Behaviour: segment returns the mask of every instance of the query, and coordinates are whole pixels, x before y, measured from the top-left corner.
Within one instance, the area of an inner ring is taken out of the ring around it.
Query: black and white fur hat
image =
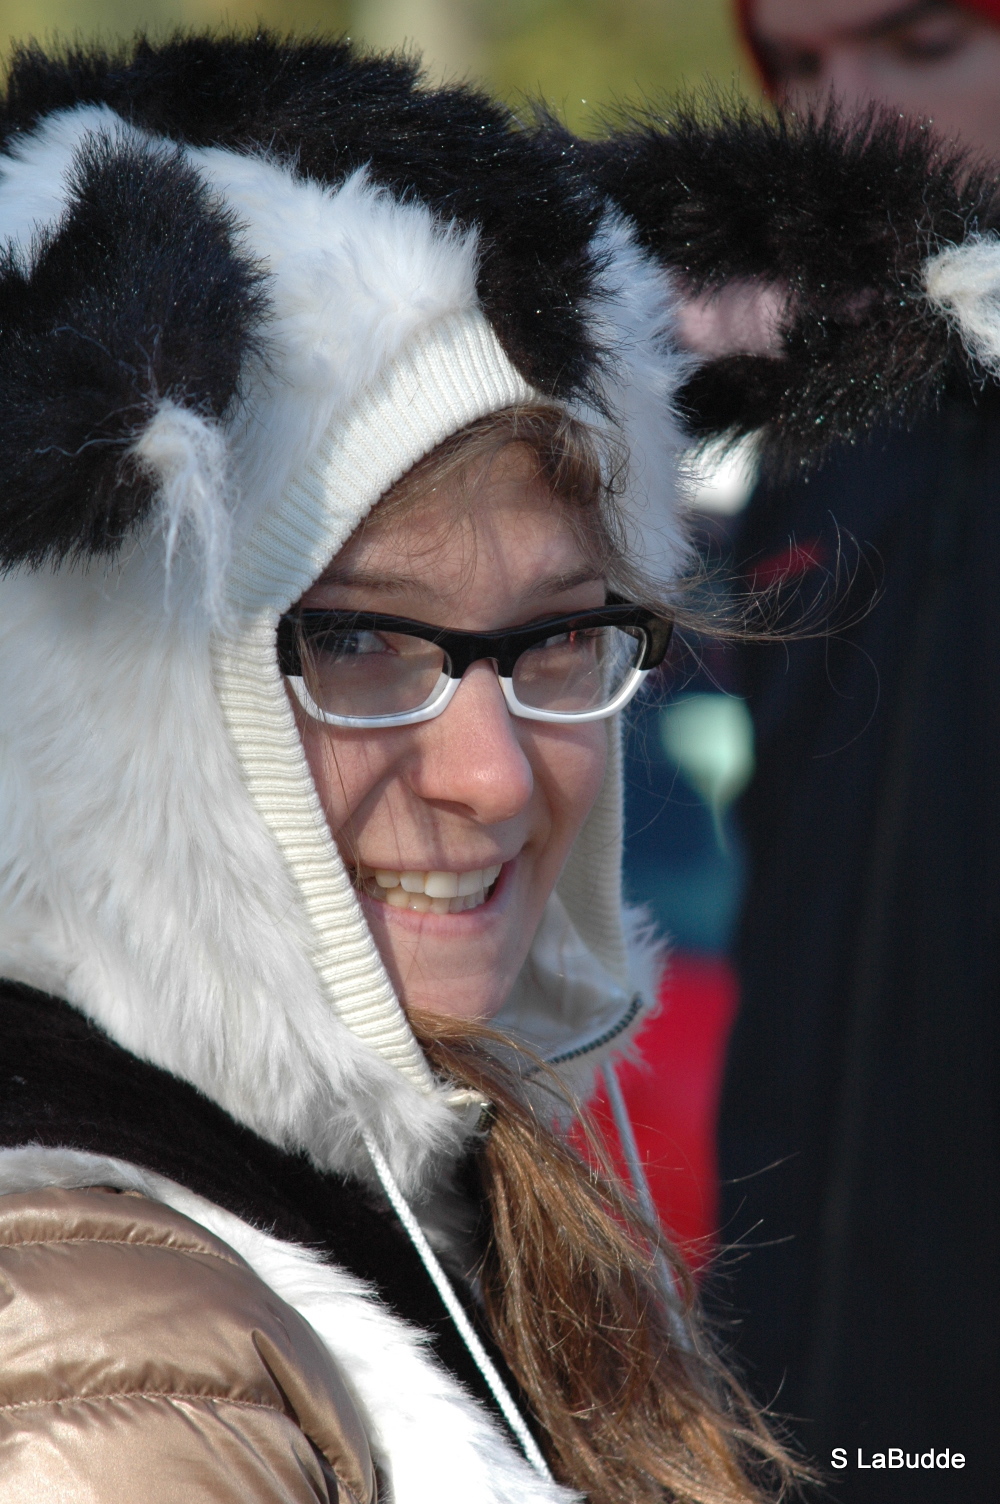
[[[293,365],[337,344],[332,407],[423,323],[474,303],[510,365],[535,393],[615,418],[627,437],[659,447],[625,393],[647,386],[662,414],[680,388],[689,428],[707,435],[759,431],[776,458],[797,462],[890,416],[910,416],[937,395],[952,372],[995,373],[993,242],[1000,219],[998,179],[897,116],[764,118],[744,108],[706,118],[690,113],[623,121],[599,143],[576,142],[553,122],[519,129],[506,110],[468,89],[423,89],[412,61],[354,56],[345,43],[282,44],[260,34],[246,39],[179,38],[158,48],[143,40],[115,55],[84,48],[53,58],[30,46],[16,56],[0,121],[4,187],[0,211],[0,399],[7,442],[0,500],[0,560],[7,565],[116,551],[157,505],[176,530],[186,507],[214,562],[227,521],[166,485],[159,439],[168,410],[197,449],[194,417],[204,423],[202,462],[259,385],[302,382]],[[649,263],[668,269],[683,292],[702,294],[748,282],[780,286],[786,303],[777,349],[706,361],[693,376],[670,348],[665,289]],[[341,256],[369,262],[364,280],[345,281],[322,203],[349,185],[336,228]],[[390,262],[421,218],[426,263],[417,263],[417,235],[401,266]],[[394,308],[379,302],[379,276],[403,278]],[[629,371],[646,342],[647,369]],[[666,557],[679,542],[667,521]]]
[[[343,43],[287,45],[260,35],[246,40],[181,39],[158,48],[144,42],[117,58],[88,51],[53,60],[30,48],[14,62],[3,124],[5,161],[0,233],[5,241],[2,395],[11,449],[4,480],[0,548],[7,563],[117,551],[156,505],[172,510],[158,453],[169,425],[195,443],[194,419],[203,424],[202,463],[222,432],[262,435],[277,478],[287,452],[288,468],[390,363],[429,329],[487,365],[509,391],[484,394],[477,407],[533,393],[600,415],[608,410],[659,472],[670,469],[659,432],[680,367],[662,340],[669,322],[665,280],[553,136],[519,129],[506,110],[469,90],[422,88],[414,64],[395,59],[355,57]],[[427,411],[418,450],[447,432],[457,413]],[[678,546],[665,508],[667,556]]]
[[[0,411],[5,441],[0,477],[0,972],[68,998],[128,1048],[192,1082],[254,1130],[330,1166],[364,1167],[359,1131],[375,1133],[408,1186],[462,1133],[460,1104],[433,1080],[395,997],[319,808],[277,669],[274,626],[392,483],[442,439],[486,412],[543,398],[613,432],[629,455],[624,503],[644,564],[667,580],[685,567],[679,400],[709,433],[759,428],[797,457],[892,410],[910,410],[962,362],[998,363],[994,189],[917,135],[872,121],[859,132],[820,123],[645,121],[584,146],[547,120],[523,125],[474,90],[425,88],[412,65],[324,43],[257,37],[139,42],[120,53],[23,51],[14,60],[0,119]],[[561,878],[503,1023],[585,1080],[651,992],[644,952],[628,941],[620,894],[621,790],[614,736],[609,777]],[[766,357],[736,354],[697,369],[672,335],[676,285],[707,291],[745,278],[789,289],[782,350]]]

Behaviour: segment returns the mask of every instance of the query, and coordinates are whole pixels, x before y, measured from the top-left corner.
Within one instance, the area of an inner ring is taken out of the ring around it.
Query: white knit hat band
[[[320,444],[293,476],[279,505],[266,514],[231,574],[230,602],[244,619],[262,610],[284,610],[300,597],[384,493],[421,458],[449,436],[488,412],[540,399],[509,362],[484,315],[476,310],[445,317],[413,339],[372,385],[359,392],[348,410],[337,415]]]

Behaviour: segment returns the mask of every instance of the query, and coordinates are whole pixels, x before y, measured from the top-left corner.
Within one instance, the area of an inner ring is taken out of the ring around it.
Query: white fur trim
[[[325,1344],[339,1366],[361,1414],[376,1463],[386,1474],[395,1504],[571,1504],[578,1496],[537,1476],[484,1411],[428,1352],[426,1336],[389,1312],[362,1281],[299,1246],[270,1236],[170,1180],[119,1160],[74,1151],[28,1146],[0,1151],[0,1194],[57,1186],[108,1185],[139,1192],[176,1209],[228,1244],[279,1297],[300,1313]]]
[[[232,525],[228,451],[219,426],[166,398],[160,401],[155,416],[132,449],[136,458],[153,476],[159,495],[157,520],[165,539],[164,556],[168,602],[174,561],[180,547],[190,551],[201,583],[201,604],[209,621],[224,626],[224,589],[230,563]]]
[[[267,289],[270,305],[265,363],[247,375],[248,400],[231,433],[241,500],[240,521],[247,537],[330,440],[338,423],[350,419],[363,391],[376,391],[408,348],[418,348],[429,331],[454,319],[482,318],[476,293],[477,236],[436,220],[427,207],[412,199],[402,203],[361,169],[333,188],[294,177],[288,169],[261,157],[213,149],[189,154],[242,224],[245,250],[272,274]],[[382,492],[371,495],[367,476],[350,500],[346,516],[360,519]],[[367,432],[368,454],[361,463],[377,471],[378,433]],[[439,438],[432,402],[413,413],[428,416]],[[382,471],[382,491],[400,474]],[[317,571],[327,559],[312,557]]]
[[[313,960],[315,936],[289,869],[248,793],[213,681],[208,625],[200,611],[183,616],[163,606],[164,539],[156,534],[121,567],[14,573],[0,579],[0,703],[5,709],[0,745],[0,973],[66,997],[126,1048],[192,1082],[237,1119],[275,1143],[307,1148],[320,1164],[367,1171],[368,1157],[357,1138],[363,1125],[394,1146],[394,1160],[408,1185],[434,1169],[428,1159],[459,1142],[462,1128],[438,1096],[428,1097],[346,1027],[323,994]]]
[[[977,362],[991,375],[1000,377],[1000,237],[994,234],[982,235],[971,235],[960,245],[947,247],[924,262],[924,286],[928,301],[957,328],[966,346]]]

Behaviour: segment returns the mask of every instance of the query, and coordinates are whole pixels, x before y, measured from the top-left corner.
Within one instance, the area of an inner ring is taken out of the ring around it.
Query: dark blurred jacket
[[[788,567],[807,602],[841,553],[855,586],[832,615],[849,617],[880,582],[875,608],[828,639],[742,649],[742,677],[756,726],[758,773],[741,807],[750,871],[737,948],[743,1002],[729,1050],[720,1131],[724,1239],[744,1243],[717,1280],[717,1294],[754,1393],[797,1421],[798,1435],[823,1468],[830,1469],[832,1447],[848,1448],[849,1468],[829,1473],[840,1500],[981,1501],[998,1497],[991,1443],[1000,1359],[997,1284],[998,1137],[995,1065],[1000,961],[1000,404],[995,393],[954,400],[915,433],[893,433],[839,455],[807,483],[760,484],[747,512],[737,556],[762,578]],[[964,1471],[858,1471],[856,1455],[894,1447],[924,1452],[931,1447],[965,1453]]]

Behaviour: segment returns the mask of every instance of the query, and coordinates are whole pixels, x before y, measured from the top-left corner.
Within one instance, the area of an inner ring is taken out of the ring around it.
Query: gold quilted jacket
[[[233,1250],[180,1213],[132,1192],[45,1189],[0,1196],[0,1494],[5,1504],[35,1504],[39,1497],[78,1504],[315,1504],[375,1504],[373,1464],[357,1412],[332,1358],[304,1320],[268,1288]]]

